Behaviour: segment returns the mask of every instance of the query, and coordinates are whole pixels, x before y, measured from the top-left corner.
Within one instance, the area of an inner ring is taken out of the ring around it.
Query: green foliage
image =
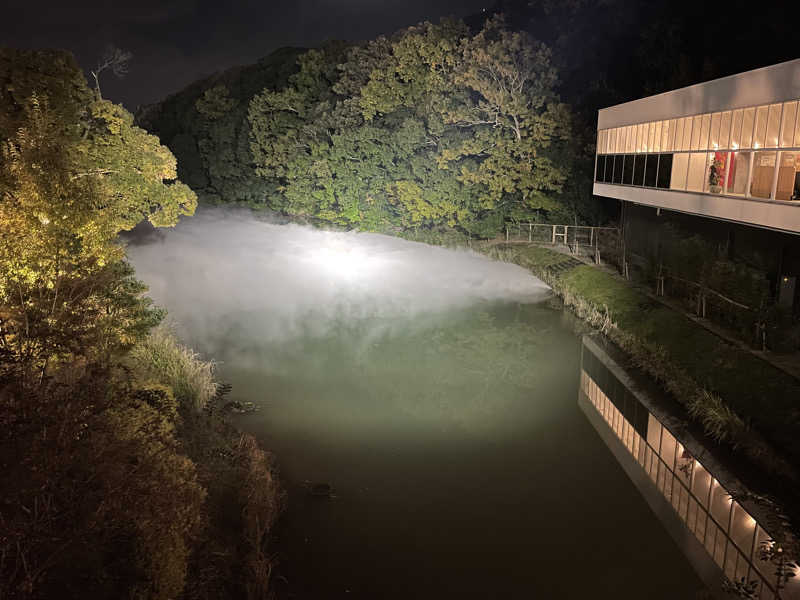
[[[178,342],[168,329],[162,326],[154,329],[131,350],[128,356],[137,371],[143,373],[145,378],[170,387],[181,407],[199,412],[207,408],[217,391],[217,385],[214,380],[214,363],[201,360],[198,354]]]
[[[302,50],[283,48],[250,66],[231,69],[198,82],[157,104],[141,108],[137,115],[137,121],[144,127],[159,136],[178,158],[178,177],[194,190],[203,202],[247,202],[263,206],[275,194],[275,186],[255,173],[250,148],[250,126],[246,116],[250,98],[266,89],[279,89],[286,85],[287,77],[297,70],[295,62]]]
[[[157,139],[133,125],[132,116],[121,107],[99,99],[91,92],[71,56],[56,52],[28,52],[5,49],[0,52],[0,92],[4,98],[0,127],[2,159],[0,165],[0,316],[3,320],[2,344],[27,364],[40,364],[65,352],[79,353],[82,347],[106,351],[126,347],[160,317],[140,295],[143,290],[132,277],[132,271],[120,263],[123,253],[116,241],[117,234],[146,219],[157,226],[173,226],[181,215],[193,214],[197,199],[188,187],[176,181],[176,160]]]
[[[284,85],[271,85],[250,99],[247,111],[250,157],[239,156],[240,164],[251,163],[265,193],[257,201],[295,217],[372,230],[456,227],[472,235],[491,238],[501,227],[506,214],[519,206],[531,211],[551,210],[560,206],[551,197],[561,189],[567,173],[560,166],[569,120],[566,109],[555,97],[556,78],[548,50],[522,34],[507,32],[500,21],[491,21],[481,33],[471,36],[462,22],[444,21],[437,25],[426,23],[354,47],[332,42],[297,57],[297,70]],[[219,105],[224,90],[218,86],[207,89],[196,103],[198,110]],[[227,201],[243,199],[218,187],[220,196]],[[209,181],[220,161],[216,158],[206,167]],[[201,139],[197,144],[201,156],[212,155]],[[190,144],[180,141],[190,155]]]

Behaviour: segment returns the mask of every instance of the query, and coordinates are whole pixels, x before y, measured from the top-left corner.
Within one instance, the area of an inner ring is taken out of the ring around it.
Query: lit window
[[[776,151],[754,152],[754,159],[750,189],[750,196],[767,199],[770,198],[774,173],[776,162]]]
[[[742,146],[741,136],[742,130],[742,124],[743,110],[735,110],[732,115],[730,147],[735,150]]]
[[[721,114],[719,137],[719,147],[725,149],[730,148],[730,141],[731,119],[732,114],[731,111],[726,111]]]
[[[714,150],[718,149],[722,147],[720,143],[720,129],[721,113],[714,113],[711,119],[711,123],[709,143],[709,149]]]
[[[705,186],[705,178],[707,159],[707,153],[703,152],[701,153],[694,153],[690,154],[689,165],[689,169],[687,181],[687,190],[692,191],[702,192]]]
[[[699,144],[696,149],[704,150],[709,148],[709,134],[711,118],[711,114],[702,115],[701,126],[701,131],[700,135]]]
[[[742,131],[741,138],[741,148],[751,148],[753,140],[753,131],[755,119],[755,108],[748,108],[743,111]]]
[[[775,199],[780,200],[800,200],[800,152],[784,151],[780,153],[780,164],[778,172],[778,176]]]
[[[784,104],[784,111],[780,143],[781,147],[791,147],[793,139],[798,104],[795,100],[794,102],[788,102]]]
[[[673,159],[670,184],[670,189],[684,190],[686,187],[686,183],[689,155],[686,153],[674,154]]]
[[[766,133],[765,146],[776,148],[779,144],[779,131],[782,108],[782,104],[774,104],[769,107],[769,114]]]
[[[692,125],[691,144],[690,149],[695,150],[700,149],[700,141],[701,127],[702,115],[698,115],[692,118]]]
[[[727,194],[744,195],[746,191],[748,171],[752,153],[750,152],[732,152],[730,155],[728,171],[728,181]]]
[[[765,142],[767,130],[767,124],[769,112],[769,106],[759,106],[756,111],[756,121],[754,131],[753,148],[762,148],[765,146]]]
[[[654,128],[652,147],[652,151],[659,152],[661,148],[661,131],[662,123],[663,122],[659,121],[654,124]]]
[[[670,128],[670,121],[666,120],[662,122],[662,129],[661,142],[660,149],[662,152],[671,151],[671,145],[669,140]]]

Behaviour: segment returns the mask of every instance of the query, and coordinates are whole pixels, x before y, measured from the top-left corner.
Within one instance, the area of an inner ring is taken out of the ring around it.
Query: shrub
[[[129,355],[135,367],[145,379],[151,379],[161,384],[169,386],[180,406],[199,412],[205,409],[217,391],[217,385],[214,380],[215,364],[211,361],[203,361],[196,352],[180,344],[168,328],[161,326],[152,330],[149,336],[135,346]]]

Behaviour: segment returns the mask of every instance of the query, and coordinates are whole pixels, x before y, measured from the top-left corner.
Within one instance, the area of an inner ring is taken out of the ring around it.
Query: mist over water
[[[532,302],[546,298],[550,289],[522,267],[493,261],[471,251],[439,248],[378,234],[327,231],[291,224],[276,224],[257,219],[247,210],[200,209],[195,217],[184,219],[172,230],[158,231],[139,244],[134,238],[127,251],[140,279],[145,280],[156,303],[169,309],[170,320],[201,349],[213,349],[221,337],[229,339],[234,331],[243,349],[253,340],[261,346],[312,335],[325,335],[334,327],[368,320],[383,329],[403,325],[410,319],[493,301]]]
[[[374,234],[331,232],[261,221],[244,211],[202,210],[173,229],[134,235],[127,253],[155,301],[166,308],[182,340],[219,363],[219,378],[233,385],[232,399],[254,401],[262,410],[236,418],[239,426],[257,436],[275,455],[289,500],[273,549],[280,557],[279,597],[300,599],[591,598],[640,599],[643,588],[652,600],[693,597],[697,578],[577,406],[579,343],[559,312],[543,301],[551,291],[522,268],[492,261],[466,250],[453,251]],[[310,482],[327,482],[335,489],[335,499],[312,498],[308,492]]]

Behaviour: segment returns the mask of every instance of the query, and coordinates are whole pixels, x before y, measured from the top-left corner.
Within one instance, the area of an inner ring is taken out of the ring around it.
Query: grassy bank
[[[768,473],[795,481],[800,452],[800,382],[782,371],[744,350],[730,344],[692,321],[684,315],[654,300],[615,275],[588,265],[578,264],[569,257],[549,249],[531,246],[503,245],[484,248],[484,252],[494,257],[526,267],[549,284],[578,315],[589,321],[630,354],[636,364],[662,384],[712,438],[729,446]]]
[[[188,600],[215,597],[255,599],[269,597],[273,558],[267,551],[267,538],[284,504],[284,495],[275,476],[272,457],[261,448],[253,436],[242,433],[225,420],[220,404],[224,403],[224,391],[214,379],[214,363],[203,360],[192,350],[180,344],[166,328],[158,327],[129,354],[130,366],[139,377],[169,388],[177,401],[176,432],[179,449],[195,466],[198,482],[206,492],[200,515],[202,524],[191,549],[182,597]]]

